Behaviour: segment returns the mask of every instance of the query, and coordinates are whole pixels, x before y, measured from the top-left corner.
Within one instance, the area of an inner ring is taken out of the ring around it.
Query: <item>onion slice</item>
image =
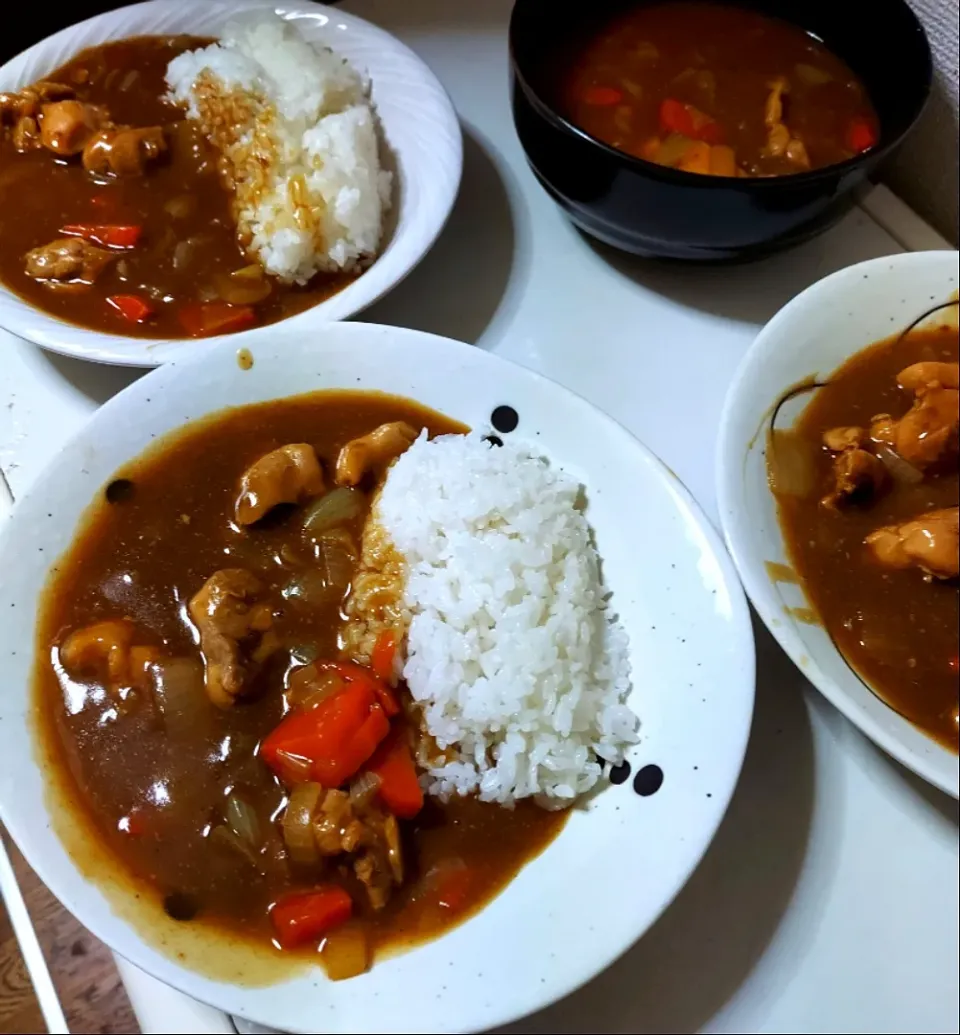
[[[313,830],[312,821],[323,793],[321,785],[314,782],[301,784],[294,788],[283,817],[283,837],[293,863],[305,866],[315,866],[321,861]]]

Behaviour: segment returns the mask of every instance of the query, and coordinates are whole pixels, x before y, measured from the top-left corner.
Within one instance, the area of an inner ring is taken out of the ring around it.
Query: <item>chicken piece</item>
[[[913,406],[899,421],[895,422],[893,448],[906,461],[919,469],[923,470],[954,461],[957,457],[960,444],[960,391],[934,385],[919,389],[916,401]]]
[[[796,166],[803,169],[809,169],[811,165],[809,155],[804,143],[799,138],[791,136],[785,148],[785,157]]]
[[[768,157],[783,157],[800,168],[805,169],[810,168],[810,160],[804,144],[798,137],[794,137],[784,122],[784,97],[789,91],[789,82],[782,76],[770,81],[770,92],[765,103],[764,120],[768,130],[767,142],[763,149],[763,154]]]
[[[62,158],[80,154],[109,118],[105,108],[72,99],[43,104],[39,117],[42,145]]]
[[[883,527],[868,535],[865,541],[879,563],[883,566],[898,569],[918,568],[928,576],[941,579],[957,578],[960,573],[960,507],[932,510],[911,521]]]
[[[21,153],[40,149],[42,145],[39,128],[36,119],[29,115],[23,115],[18,119],[12,134],[12,142],[15,149]]]
[[[889,446],[904,460],[922,471],[955,461],[960,443],[960,364],[923,360],[911,365],[897,374],[898,385],[915,395],[915,402],[909,411],[898,421],[888,414],[881,414],[873,418],[870,429],[871,439]]]
[[[121,691],[125,688],[148,689],[150,684],[150,666],[161,658],[161,652],[157,647],[134,644],[136,631],[132,622],[126,619],[102,621],[75,631],[69,635],[60,648],[59,657],[64,668],[74,676],[101,679],[110,690]]]
[[[767,127],[771,128],[783,122],[783,96],[788,90],[788,83],[785,77],[779,76],[769,83],[770,92],[765,103],[764,114],[764,122]]]
[[[952,362],[922,361],[907,367],[897,375],[897,383],[903,389],[917,393],[926,388],[937,386],[948,389],[960,390],[960,363]]]
[[[828,451],[838,453],[850,448],[857,448],[862,446],[866,439],[866,433],[864,429],[856,426],[843,426],[830,429],[824,432],[822,441]]]
[[[275,506],[285,503],[299,503],[322,494],[325,488],[323,472],[313,446],[306,443],[296,443],[283,446],[261,457],[244,472],[240,484],[240,493],[235,505],[235,517],[238,524],[245,526],[258,522]]]
[[[26,87],[19,91],[0,93],[0,125],[7,119],[14,122],[25,115],[34,117],[39,114],[42,104],[73,96],[75,91],[70,85],[47,81],[40,81],[30,86]]]
[[[105,267],[117,257],[114,253],[98,247],[82,238],[72,237],[58,239],[27,252],[25,256],[25,271],[28,276],[41,281],[54,282],[74,281],[87,285],[93,284]]]
[[[70,634],[59,649],[60,662],[72,674],[78,676],[106,676],[111,684],[122,684],[128,677],[130,670],[130,653],[135,631],[133,624],[125,620],[106,620],[77,630]]]
[[[137,128],[106,127],[91,138],[83,149],[82,163],[87,172],[106,177],[140,176],[144,173],[147,163],[154,160],[167,150],[167,142],[161,126]]]
[[[383,424],[368,434],[350,441],[340,449],[336,465],[335,482],[342,486],[356,486],[368,472],[377,467],[384,467],[402,454],[416,439],[420,432],[409,424],[401,421]]]
[[[834,489],[820,501],[824,506],[835,508],[847,503],[861,503],[871,498],[885,487],[888,477],[887,469],[880,459],[871,453],[861,448],[847,448],[834,458],[833,472],[834,476]]]
[[[359,801],[348,792],[328,789],[313,820],[315,840],[320,854],[330,857],[345,854],[355,855],[353,866],[355,874],[364,885],[372,908],[378,910],[387,904],[393,887],[402,885],[404,873],[399,828],[396,818],[380,809],[373,799]]]
[[[212,575],[190,601],[188,607],[189,613],[199,632],[201,650],[205,663],[205,685],[208,696],[215,705],[222,708],[229,707],[250,688],[250,684],[264,662],[280,645],[272,630],[273,616],[270,606],[260,600],[265,588],[258,578],[244,569],[223,569]]]
[[[878,414],[872,418],[869,430],[869,437],[872,442],[885,445],[893,449],[896,438],[897,422],[890,414]]]

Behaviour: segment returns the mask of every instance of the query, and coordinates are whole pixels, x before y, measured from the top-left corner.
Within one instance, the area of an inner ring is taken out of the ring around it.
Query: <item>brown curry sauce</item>
[[[182,306],[218,300],[216,280],[252,264],[238,243],[229,194],[218,175],[218,154],[185,118],[182,109],[164,100],[166,66],[179,53],[212,43],[210,39],[186,36],[146,36],[117,41],[86,49],[44,78],[73,87],[77,100],[106,107],[115,123],[139,127],[164,126],[168,150],[146,166],[143,174],[96,180],[82,168],[78,156],[64,160],[44,148],[19,153],[11,131],[0,131],[0,281],[39,309],[68,322],[109,333],[148,338],[182,338],[190,336],[181,321]],[[143,232],[135,247],[122,251],[87,291],[58,291],[25,274],[24,254],[63,236],[61,227],[75,224],[139,226]],[[253,306],[257,326],[283,320],[325,301],[355,279],[355,275],[318,274],[307,286],[286,285],[270,277],[271,294]],[[111,295],[144,297],[155,311],[143,324],[127,319],[106,301]]]
[[[636,157],[690,172],[728,176],[779,176],[840,163],[877,144],[880,124],[863,84],[847,66],[820,41],[793,24],[733,5],[684,1],[642,5],[606,20],[565,56],[556,77],[558,109],[577,126],[607,144]]]
[[[335,658],[341,619],[339,603],[320,608],[285,603],[277,627],[284,645],[283,660],[267,671],[258,695],[225,711],[203,703],[186,728],[167,732],[144,701],[119,702],[95,682],[77,683],[55,667],[56,649],[68,632],[104,618],[131,618],[145,640],[174,655],[197,655],[198,647],[182,612],[185,602],[212,572],[228,564],[247,567],[277,591],[291,574],[275,561],[282,547],[296,538],[295,514],[282,514],[250,531],[238,532],[228,524],[241,472],[256,458],[289,441],[311,442],[328,468],[343,443],[387,420],[406,420],[433,433],[463,432],[464,427],[408,401],[375,393],[329,392],[226,411],[168,438],[120,472],[90,509],[72,546],[57,564],[43,602],[38,624],[34,706],[44,754],[59,769],[51,783],[61,783],[84,827],[119,864],[132,883],[164,903],[167,916],[263,947],[273,938],[267,909],[282,892],[310,888],[316,879],[284,864],[266,875],[208,841],[210,818],[230,789],[239,790],[266,825],[282,810],[287,792],[255,754],[259,741],[281,719],[283,682],[291,656],[306,649]],[[408,946],[437,936],[481,908],[560,832],[567,816],[525,802],[512,811],[466,799],[444,804],[432,801],[403,830],[408,879],[379,914],[361,908],[360,920],[375,952]],[[471,880],[458,903],[441,905],[431,891],[428,874],[451,860],[466,862]],[[342,877],[344,887],[356,891],[351,877]]]
[[[881,342],[856,354],[819,387],[793,427],[775,431],[767,449],[772,483],[776,491],[780,522],[789,555],[815,612],[848,662],[883,700],[929,735],[955,752],[958,748],[957,704],[960,685],[957,658],[960,647],[960,594],[956,580],[925,579],[917,569],[892,570],[878,564],[864,544],[867,536],[882,526],[910,520],[930,510],[957,506],[960,501],[960,478],[956,462],[914,484],[898,483],[868,502],[833,508],[821,504],[833,481],[833,457],[823,446],[824,431],[841,426],[868,425],[875,416],[886,412],[898,418],[910,408],[910,399],[896,382],[899,371],[921,360],[958,361],[957,327],[944,326]],[[783,475],[776,471],[778,448],[787,445],[793,468],[798,457],[809,463],[798,482],[807,482],[803,491],[783,491]]]

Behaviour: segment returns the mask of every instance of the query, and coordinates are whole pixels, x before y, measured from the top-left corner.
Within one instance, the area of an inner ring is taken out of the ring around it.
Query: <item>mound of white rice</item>
[[[310,44],[293,25],[271,14],[230,23],[217,44],[180,55],[168,64],[167,80],[172,100],[183,105],[222,152],[224,173],[234,196],[234,208],[240,243],[268,272],[287,282],[306,283],[316,272],[354,271],[369,262],[379,249],[391,188],[391,175],[381,169],[375,118],[362,77],[332,50]]]
[[[391,468],[373,514],[407,562],[404,602],[410,616],[403,676],[422,711],[424,724],[443,754],[443,763],[429,770],[428,790],[440,797],[477,792],[482,800],[505,803],[533,795],[546,804],[566,804],[595,785],[603,770],[596,758],[619,763],[626,746],[636,741],[637,718],[623,701],[631,688],[626,634],[606,607],[596,551],[580,503],[580,484],[522,446],[508,443],[496,449],[475,435],[448,435],[429,442],[424,434]]]

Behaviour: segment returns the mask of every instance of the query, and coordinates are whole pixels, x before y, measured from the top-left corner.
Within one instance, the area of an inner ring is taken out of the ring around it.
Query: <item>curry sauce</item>
[[[18,94],[0,94],[0,273],[3,283],[33,305],[65,321],[113,334],[166,339],[221,333],[282,320],[323,302],[355,279],[355,274],[319,274],[304,287],[261,276],[239,243],[229,194],[220,175],[218,154],[180,108],[166,100],[165,73],[170,60],[182,53],[213,41],[189,36],[146,36],[112,42],[84,50],[44,80],[68,89],[66,104],[99,107],[112,122],[154,135],[156,151],[132,150],[119,176],[106,167],[103,176],[84,167],[78,155],[59,154],[24,139],[20,127],[27,120],[37,134],[35,115],[26,115]],[[61,284],[46,276],[60,256],[42,251],[67,237],[76,249],[85,248],[97,263],[72,282]]]
[[[956,448],[957,391],[941,384],[938,389],[945,402],[942,428],[928,423],[920,440],[942,443],[936,454],[912,456],[909,443],[894,441],[914,462],[907,462],[886,444],[885,428],[917,412],[919,401],[897,383],[914,364],[957,364],[958,340],[956,326],[917,331],[873,346],[855,355],[819,387],[791,430],[775,431],[767,453],[784,536],[792,561],[816,613],[847,660],[875,692],[895,710],[955,752],[958,748],[958,691],[960,687],[960,615],[955,524],[960,494]],[[894,533],[914,524],[921,527],[924,553],[904,554]],[[881,551],[878,536],[889,537],[899,552],[892,557]],[[847,433],[849,448],[836,441],[837,432]],[[857,428],[864,432],[855,446],[850,437]],[[849,461],[862,461],[862,470]]]
[[[310,444],[326,471],[333,470],[343,444],[387,421],[404,421],[433,433],[463,432],[463,426],[405,400],[373,393],[329,392],[226,411],[171,436],[118,474],[91,507],[74,543],[58,563],[46,593],[38,626],[34,706],[48,756],[54,758],[91,835],[107,847],[134,881],[144,882],[172,919],[268,945],[274,937],[269,913],[277,899],[316,884],[317,874],[292,864],[279,831],[289,791],[260,758],[261,743],[287,713],[291,676],[313,659],[337,657],[343,624],[343,594],[329,594],[316,576],[316,563],[303,550],[303,508],[282,505],[248,529],[237,526],[234,507],[242,474],[256,459],[289,442]],[[567,816],[525,802],[510,810],[469,800],[428,801],[416,818],[401,823],[405,877],[382,908],[371,908],[353,871],[333,860],[322,877],[348,891],[357,906],[351,929],[361,929],[373,953],[433,938],[479,909],[558,834]],[[214,707],[204,693],[203,680],[193,678],[157,712],[156,687],[110,687],[106,679],[72,672],[64,644],[92,623],[123,621],[134,630],[134,642],[180,664],[200,658],[197,634],[186,607],[211,574],[226,567],[245,570],[262,582],[272,603],[278,648],[259,674],[255,692],[226,708]],[[242,803],[241,825],[261,843],[254,857],[223,832],[222,817],[234,799]],[[357,537],[364,520],[355,514],[344,530]]]

